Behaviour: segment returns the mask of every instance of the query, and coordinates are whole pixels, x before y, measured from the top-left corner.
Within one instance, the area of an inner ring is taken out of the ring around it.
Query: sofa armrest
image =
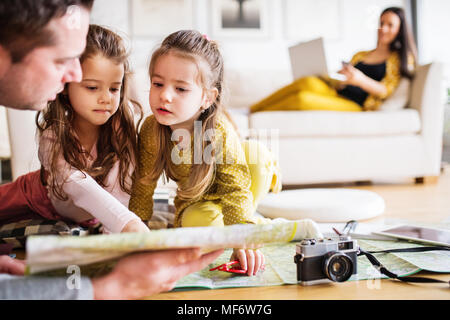
[[[418,67],[411,87],[410,108],[418,109],[421,119],[421,134],[425,143],[425,150],[427,161],[432,162],[435,170],[439,173],[442,153],[443,125],[444,120],[443,69],[442,63],[434,62],[429,64]]]
[[[10,147],[8,131],[8,127],[6,119],[6,112],[5,107],[0,106],[0,159],[6,158],[9,159],[11,154]]]

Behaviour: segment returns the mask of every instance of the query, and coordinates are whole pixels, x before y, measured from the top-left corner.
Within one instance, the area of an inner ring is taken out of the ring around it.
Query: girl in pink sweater
[[[39,133],[39,158],[42,166],[41,170],[24,175],[13,182],[0,187],[0,224],[39,215],[49,219],[60,220],[67,220],[86,225],[94,224],[100,221],[108,232],[145,232],[149,229],[135,214],[128,210],[128,206],[137,150],[137,137],[132,107],[141,110],[141,106],[136,102],[129,99],[127,89],[130,74],[127,53],[122,40],[118,35],[100,26],[91,25],[88,32],[86,50],[80,58],[83,75],[81,83],[69,83],[36,119]]]

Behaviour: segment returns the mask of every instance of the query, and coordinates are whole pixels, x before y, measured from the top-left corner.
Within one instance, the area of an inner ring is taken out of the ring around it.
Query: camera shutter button
[[[309,240],[302,240],[301,243],[301,245],[310,245],[311,244]]]

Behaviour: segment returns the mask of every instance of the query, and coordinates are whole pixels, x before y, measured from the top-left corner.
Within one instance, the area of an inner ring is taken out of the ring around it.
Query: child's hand
[[[234,249],[230,261],[239,260],[240,265],[242,269],[247,270],[247,275],[250,276],[256,275],[256,274],[260,269],[264,268],[265,259],[263,253],[258,249]]]
[[[146,224],[139,219],[134,219],[127,223],[121,232],[150,232],[150,230],[146,225]]]

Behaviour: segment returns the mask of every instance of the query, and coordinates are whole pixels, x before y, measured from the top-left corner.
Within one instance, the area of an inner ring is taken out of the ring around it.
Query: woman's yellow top
[[[253,196],[250,190],[251,180],[249,168],[246,162],[245,154],[242,148],[240,139],[234,128],[224,114],[218,116],[215,129],[216,153],[215,175],[209,189],[197,199],[183,200],[176,196],[174,202],[176,210],[174,226],[181,227],[181,214],[185,208],[199,201],[212,201],[221,206],[225,225],[244,223],[254,223],[253,214]],[[157,143],[156,138],[157,121],[153,115],[146,119],[139,134],[139,158],[138,177],[147,177],[157,161],[155,152]],[[150,219],[153,213],[153,195],[158,181],[145,182],[141,179],[134,181],[129,209],[145,221]],[[194,158],[194,146],[191,142],[191,152],[179,152],[181,163],[174,165],[175,176],[180,177],[177,183],[178,187],[184,185],[188,180]],[[174,142],[173,147],[178,148]]]
[[[364,102],[363,107],[365,111],[377,110],[384,100],[390,96],[398,86],[402,77],[400,69],[401,67],[401,60],[399,54],[396,52],[392,52],[386,61],[386,73],[384,77],[381,81],[385,86],[387,90],[385,94],[381,96],[377,96],[369,94]],[[350,62],[353,66],[365,59],[365,57],[372,51],[362,51],[355,54],[352,58]],[[408,58],[408,67],[414,69],[414,59],[411,55]]]

